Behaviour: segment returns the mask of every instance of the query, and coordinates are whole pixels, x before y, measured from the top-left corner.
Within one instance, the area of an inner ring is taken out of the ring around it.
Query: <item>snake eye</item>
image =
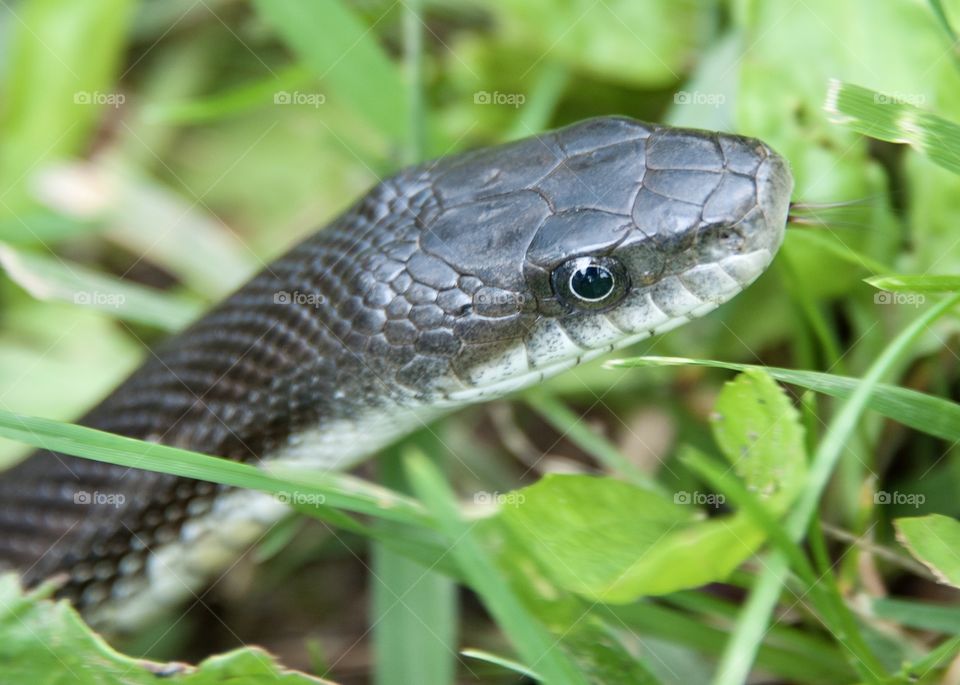
[[[567,261],[554,270],[552,275],[553,289],[561,300],[572,306],[583,309],[603,308],[611,306],[625,294],[629,285],[629,280],[625,269],[620,261],[611,257],[578,257]]]
[[[576,270],[571,274],[569,285],[571,291],[582,300],[591,301],[601,300],[611,293],[615,286],[615,279],[612,273],[605,267],[597,264],[591,264],[587,266]]]

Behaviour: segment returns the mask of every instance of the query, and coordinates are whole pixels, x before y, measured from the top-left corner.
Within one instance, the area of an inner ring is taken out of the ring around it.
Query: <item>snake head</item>
[[[392,279],[374,299],[365,289],[363,300],[386,302],[385,343],[372,342],[370,350],[385,358],[382,373],[393,373],[399,385],[433,406],[477,401],[532,384],[588,359],[703,315],[740,292],[765,270],[782,242],[793,182],[786,162],[763,142],[740,136],[652,125],[622,117],[604,117],[511,143],[444,158],[412,168],[378,187],[359,213],[376,222],[395,221],[384,249],[394,267],[385,268],[376,255],[363,273],[384,273]],[[368,326],[373,334],[379,319]]]
[[[468,299],[451,326],[459,348],[449,364],[452,373],[435,379],[435,386],[452,402],[474,401],[531,384],[578,363],[701,316],[740,292],[765,270],[782,242],[793,183],[787,162],[762,141],[735,135],[657,126],[621,117],[591,119],[550,133],[441,160],[413,171],[428,179],[439,208],[424,225],[418,240],[423,253],[460,273],[459,288]]]

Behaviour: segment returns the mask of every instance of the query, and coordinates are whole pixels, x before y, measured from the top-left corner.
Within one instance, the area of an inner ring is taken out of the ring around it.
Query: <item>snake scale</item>
[[[400,436],[449,411],[527,387],[582,362],[703,315],[740,292],[767,268],[782,241],[793,183],[787,162],[762,142],[739,136],[648,124],[623,117],[601,117],[500,146],[453,155],[403,170],[377,185],[337,219],[288,251],[203,317],[153,350],[143,365],[79,422],[102,430],[256,464],[291,463],[318,470],[346,468]],[[19,570],[28,586],[59,573],[67,578],[59,593],[74,602],[91,622],[118,630],[131,628],[203,587],[288,510],[267,495],[41,451],[0,475],[0,565]]]

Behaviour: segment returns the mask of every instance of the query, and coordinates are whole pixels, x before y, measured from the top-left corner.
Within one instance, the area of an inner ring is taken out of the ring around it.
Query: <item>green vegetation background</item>
[[[286,0],[25,0],[0,7],[0,410],[69,421],[105,394],[141,361],[146,346],[181,326],[407,161],[515,138],[590,116],[616,113],[668,123],[734,131],[763,138],[792,162],[800,202],[863,201],[853,206],[807,213],[818,229],[792,230],[771,273],[723,309],[633,352],[823,371],[858,378],[868,374],[945,399],[940,405],[882,388],[859,398],[878,412],[842,414],[838,403],[808,394],[786,428],[773,416],[755,418],[795,437],[763,448],[766,474],[741,470],[710,412],[718,402],[787,401],[765,376],[746,376],[717,396],[729,372],[686,366],[579,369],[525,396],[443,421],[436,433],[465,461],[447,460],[442,479],[428,460],[389,454],[375,479],[414,494],[387,514],[342,482],[315,483],[331,504],[297,536],[301,520],[282,527],[201,608],[122,647],[158,658],[198,658],[245,643],[265,644],[289,664],[344,682],[447,682],[518,682],[524,668],[551,682],[735,682],[752,666],[789,682],[880,682],[917,675],[934,683],[955,653],[960,620],[950,563],[931,540],[953,540],[952,518],[960,515],[960,462],[954,458],[958,386],[957,323],[945,300],[960,266],[958,138],[948,123],[921,118],[913,106],[960,122],[960,2],[837,0],[504,0],[408,3]],[[679,493],[722,493],[732,502],[743,550],[694,522],[695,507],[656,509]],[[618,480],[548,478],[475,529],[476,493],[509,493],[556,469],[608,474]],[[638,567],[636,542],[660,530],[680,520],[698,543],[673,539],[662,559]],[[269,490],[310,487],[302,473],[281,484],[212,466],[209,474]],[[802,548],[786,512],[804,511],[803,491],[821,512]],[[935,513],[949,518],[899,532],[922,566],[893,537],[892,519]],[[787,564],[778,581],[756,549],[770,540]],[[877,291],[864,278],[907,273],[919,279]],[[714,473],[703,453],[728,457],[738,481]],[[440,458],[444,449],[428,435],[406,444]],[[3,434],[36,443],[40,423],[18,433],[8,419]],[[30,448],[4,441],[2,459],[9,462]],[[39,657],[45,681],[55,683],[56,659]],[[523,538],[560,508],[573,513]],[[373,516],[376,524],[337,518],[344,511]],[[919,317],[933,325],[898,338]],[[776,378],[814,388],[814,377]],[[456,506],[450,488],[462,493],[469,516]],[[840,89],[832,78],[880,93]],[[738,482],[764,498],[737,496]],[[694,589],[708,580],[727,581],[714,589]],[[611,520],[591,518],[602,502]],[[757,599],[765,581],[773,599]],[[834,111],[823,108],[833,86]]]

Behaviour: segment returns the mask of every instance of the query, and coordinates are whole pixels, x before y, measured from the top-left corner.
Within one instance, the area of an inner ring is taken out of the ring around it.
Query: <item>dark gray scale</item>
[[[509,195],[502,195],[495,198],[453,208],[443,213],[421,238],[421,247],[427,253],[439,258],[462,274],[473,276],[488,285],[518,291],[523,287],[522,269],[525,253],[516,249],[518,245],[528,246],[539,228],[553,212],[541,196],[532,191],[521,190]],[[471,225],[478,221],[498,225],[502,229],[494,232],[470,230]]]
[[[599,210],[629,216],[632,206],[631,199],[641,185],[645,169],[645,151],[642,139],[603,147],[571,156],[537,184],[537,188],[545,197],[556,212],[587,209]]]
[[[646,163],[649,172],[666,170],[719,172],[725,166],[721,144],[716,135],[706,135],[702,132],[679,129],[660,128],[654,132],[645,140],[646,148]]]
[[[549,267],[578,253],[603,254],[622,241],[635,227],[631,219],[621,215],[590,209],[568,211],[549,217],[539,229],[530,244],[527,255],[533,263]],[[590,230],[584,240],[583,226],[589,226]]]
[[[503,146],[492,147],[466,153],[459,156],[424,165],[432,177],[433,188],[442,206],[448,209],[464,204],[472,204],[479,198],[491,198],[501,195],[514,193],[519,189],[536,187],[537,183],[566,159],[567,154],[557,142],[556,134],[543,134]],[[506,149],[511,150],[508,155],[503,154]]]

